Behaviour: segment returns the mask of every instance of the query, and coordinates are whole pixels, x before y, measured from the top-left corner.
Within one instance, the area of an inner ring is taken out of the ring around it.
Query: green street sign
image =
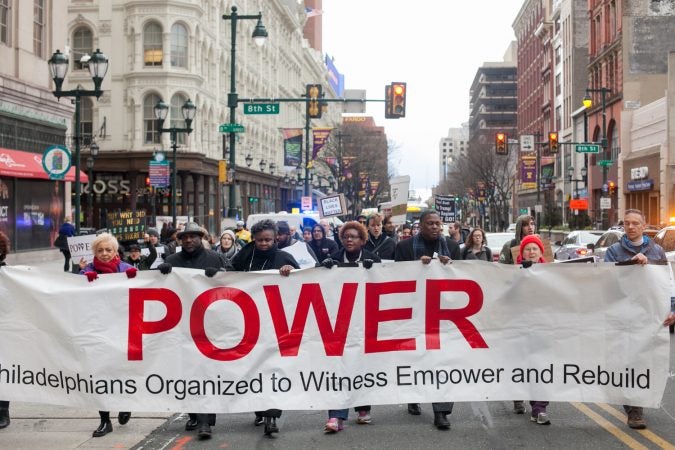
[[[591,144],[579,144],[575,146],[575,151],[578,153],[599,153],[600,151],[600,147],[599,145]]]
[[[220,133],[243,133],[245,130],[244,126],[240,124],[232,123],[228,123],[220,125],[219,130]]]
[[[599,166],[607,167],[611,166],[613,163],[613,161],[611,160],[602,160],[598,161],[598,163]]]
[[[280,103],[249,103],[244,105],[244,114],[279,114],[280,110]]]

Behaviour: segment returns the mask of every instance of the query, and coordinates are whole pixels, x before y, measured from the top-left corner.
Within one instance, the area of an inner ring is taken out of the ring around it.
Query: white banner
[[[555,401],[601,402],[658,407],[663,394],[669,367],[669,333],[662,323],[669,309],[670,283],[668,266],[561,265],[539,264],[529,269],[478,261],[460,261],[444,266],[434,260],[428,267],[416,262],[377,264],[370,270],[360,268],[306,269],[284,278],[276,273],[220,273],[209,279],[199,270],[177,269],[167,276],[155,271],[139,272],[136,278],[127,279],[125,274],[102,275],[90,284],[85,276],[48,272],[25,266],[0,268],[0,398],[109,410],[152,411],[238,412],[269,409],[325,409],[367,404],[393,404],[413,402],[536,399]]]
[[[410,181],[410,177],[406,175],[390,178],[390,185],[391,210],[392,218],[392,224],[399,225],[406,223],[407,204]]]

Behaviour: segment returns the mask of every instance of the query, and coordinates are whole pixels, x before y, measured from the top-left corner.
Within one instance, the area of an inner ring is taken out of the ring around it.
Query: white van
[[[299,233],[306,226],[311,226],[314,224],[319,222],[320,218],[318,212],[314,212],[295,214],[282,211],[275,213],[261,213],[249,215],[246,221],[246,226],[248,230],[256,223],[262,220],[271,220],[274,222],[285,221],[291,226],[295,226]],[[334,228],[343,224],[343,221],[336,217],[328,217],[327,220],[331,223]]]

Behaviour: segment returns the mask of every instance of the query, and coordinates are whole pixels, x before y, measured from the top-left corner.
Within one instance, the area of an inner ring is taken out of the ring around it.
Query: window
[[[156,23],[150,23],[145,26],[143,39],[144,53],[144,66],[162,66],[163,61],[162,30],[160,25]]]
[[[186,124],[185,124],[182,113],[182,108],[186,100],[186,98],[179,94],[177,94],[172,97],[171,101],[170,114],[169,116],[170,120],[170,126],[177,128],[184,128]],[[179,145],[185,145],[185,133],[177,133],[177,139],[176,143]]]
[[[91,30],[86,27],[80,27],[74,31],[72,40],[73,46],[72,50],[73,52],[73,66],[75,70],[82,70],[87,69],[87,66],[82,64],[80,61],[83,55],[90,55],[93,51],[93,39]]]
[[[144,100],[143,105],[143,110],[144,132],[145,136],[144,141],[147,144],[156,144],[160,143],[160,135],[154,113],[154,106],[162,99],[156,94],[148,94]]]
[[[33,50],[35,55],[39,57],[43,57],[44,47],[45,9],[45,0],[34,0],[34,8],[33,31]]]
[[[93,128],[93,103],[91,98],[81,98],[80,111],[80,131],[81,145],[86,146],[90,145],[92,140]],[[73,121],[73,125],[72,129],[75,129],[76,124]]]
[[[10,43],[10,30],[9,28],[11,20],[10,9],[10,0],[0,0],[0,42],[9,45]]]
[[[186,27],[181,24],[173,24],[171,32],[171,67],[180,67],[187,68],[188,48],[188,40]]]

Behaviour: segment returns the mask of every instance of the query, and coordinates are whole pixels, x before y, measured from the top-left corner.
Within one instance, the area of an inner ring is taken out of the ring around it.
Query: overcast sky
[[[367,104],[367,114],[373,116],[377,124],[385,127],[388,139],[395,142],[398,148],[390,163],[397,175],[411,175],[411,188],[425,191],[429,196],[431,187],[438,183],[438,145],[449,129],[468,121],[469,91],[477,69],[484,62],[501,61],[510,42],[515,39],[512,24],[522,5],[523,0],[440,0],[429,2],[413,2],[401,0],[323,0],[323,52],[333,57],[336,67],[345,77],[345,88],[350,89],[367,89],[367,98],[384,99],[384,85],[394,81],[407,81],[407,98],[406,117],[401,119],[384,119],[384,103],[371,103]]]

